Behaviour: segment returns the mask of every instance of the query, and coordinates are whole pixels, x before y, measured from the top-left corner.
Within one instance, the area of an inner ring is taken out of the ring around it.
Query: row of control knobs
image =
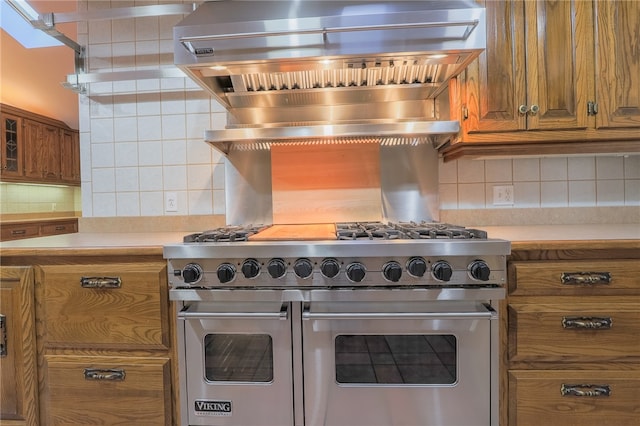
[[[486,262],[479,260],[475,260],[467,268],[472,278],[481,281],[488,281],[490,276],[490,269]],[[398,282],[403,274],[403,267],[398,261],[389,261],[382,266],[382,273],[385,279],[392,282]],[[447,261],[441,260],[434,263],[431,270],[433,277],[438,280],[446,282],[450,280],[453,274],[453,269]],[[182,275],[185,283],[194,283],[200,280],[203,274],[201,266],[196,263],[188,263],[182,271],[176,271],[176,275]],[[367,272],[363,263],[353,261],[346,266],[345,271],[349,280],[356,283],[361,282],[365,277]],[[427,272],[428,266],[426,261],[418,256],[407,261],[406,268],[409,274],[414,277],[422,277]],[[274,279],[282,278],[286,274],[287,264],[283,259],[273,258],[267,264],[267,272]],[[322,275],[328,278],[335,278],[340,271],[340,263],[336,259],[328,258],[321,261],[320,270]],[[216,272],[218,279],[222,284],[231,282],[237,274],[236,267],[230,263],[224,263],[219,265]],[[300,278],[309,278],[313,271],[313,263],[308,259],[302,258],[294,261],[293,272]],[[245,278],[255,278],[260,274],[261,263],[254,259],[247,259],[242,264],[240,269]]]

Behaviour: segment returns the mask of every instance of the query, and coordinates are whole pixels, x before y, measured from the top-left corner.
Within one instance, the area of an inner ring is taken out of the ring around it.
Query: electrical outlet
[[[178,205],[177,193],[175,192],[167,192],[165,195],[165,211],[168,212],[177,212],[178,210]]]
[[[493,205],[514,205],[514,190],[512,185],[505,185],[503,186],[493,186]]]

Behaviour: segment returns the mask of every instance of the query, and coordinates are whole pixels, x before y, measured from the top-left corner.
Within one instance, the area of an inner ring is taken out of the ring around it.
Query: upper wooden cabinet
[[[80,185],[80,168],[78,131],[68,127],[62,122],[5,105],[0,105],[0,120],[2,124],[2,137],[1,152],[2,168],[1,181],[66,184],[71,185]]]
[[[595,4],[597,52],[596,91],[598,106],[598,112],[596,116],[596,127],[601,128],[640,128],[640,3],[636,0],[617,1],[605,0],[597,0]]]
[[[462,102],[452,102],[452,115],[461,120],[463,129],[458,141],[445,150],[445,157],[477,152],[481,154],[530,154],[640,151],[638,132],[640,124],[640,34],[634,30],[640,27],[640,2],[633,0],[598,1],[562,0],[520,0],[490,1],[478,0],[487,11],[487,48],[452,87],[452,99],[460,95]],[[507,146],[521,148],[508,150]]]
[[[22,117],[2,111],[0,113],[1,121],[1,129],[2,133],[0,147],[1,173],[3,179],[8,177],[19,178],[24,175],[23,158],[23,150],[24,146],[22,142]]]

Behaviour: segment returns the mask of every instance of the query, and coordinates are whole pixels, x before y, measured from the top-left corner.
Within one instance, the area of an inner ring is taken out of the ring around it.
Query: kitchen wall
[[[63,213],[68,214],[74,214],[79,211],[81,206],[80,189],[76,187],[71,187],[48,185],[18,184],[1,182],[0,185],[0,212],[3,220],[15,219],[15,220],[27,217],[55,216]]]
[[[88,94],[79,96],[82,168],[82,213],[85,218],[198,216],[225,215],[224,157],[203,142],[203,130],[224,128],[226,120],[225,111],[187,78],[164,79],[93,83],[88,88]],[[599,208],[625,208],[625,217],[611,220],[639,220],[636,207],[640,205],[640,156],[603,156],[526,158],[516,159],[459,160],[440,164],[441,207],[445,218],[454,217],[456,212],[470,212],[478,218],[477,211],[504,213],[520,211],[533,212],[550,209],[580,220],[588,220],[574,213],[576,208],[595,209],[594,214],[600,214]],[[90,72],[145,69],[172,64],[172,28],[182,17],[168,16],[89,22],[78,26],[79,42],[87,47]],[[514,185],[514,205],[493,206],[493,185]],[[155,3],[135,1],[82,1],[78,4],[79,10]],[[176,209],[167,209],[166,200],[169,195],[177,197]]]

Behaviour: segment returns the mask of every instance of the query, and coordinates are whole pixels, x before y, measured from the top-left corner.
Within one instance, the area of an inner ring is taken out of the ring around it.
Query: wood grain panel
[[[638,401],[640,401],[640,371],[577,371],[573,370],[557,371],[536,370],[532,371],[512,370],[509,374],[509,388],[510,392],[509,405],[509,425],[550,425],[611,426],[638,426]],[[563,384],[584,384],[609,385],[611,392],[609,397],[563,396],[560,391]]]
[[[511,262],[510,266],[515,274],[509,281],[510,289],[510,295],[542,295],[551,293],[556,295],[575,296],[636,294],[638,290],[637,278],[640,274],[640,265],[638,261],[633,259],[621,260],[595,261],[595,260],[547,262]],[[561,278],[563,273],[575,273],[577,272],[604,273],[610,274],[611,279],[610,283],[576,284],[563,284]]]
[[[553,297],[554,303],[545,303],[540,301],[536,304],[508,303],[509,329],[509,359],[513,361],[517,360],[536,361],[570,361],[574,362],[611,359],[621,359],[625,357],[640,358],[640,329],[637,325],[640,321],[640,300],[637,296],[624,299],[611,297],[602,302],[593,298],[589,302],[582,298],[571,298]],[[585,317],[608,318],[612,320],[612,327],[605,329],[563,328],[563,317]]]
[[[57,356],[45,356],[45,379],[48,385],[48,389],[43,398],[43,422],[47,425],[171,425],[170,367],[169,358],[103,357]],[[114,369],[124,372],[124,380],[86,380],[84,372],[87,368],[105,370]]]
[[[169,348],[168,331],[166,327],[168,314],[165,300],[167,283],[166,263],[140,263],[136,264],[80,265],[72,267],[46,265],[37,267],[36,282],[43,287],[43,296],[47,303],[43,305],[42,320],[44,329],[43,338],[45,346],[74,347],[93,347],[108,346],[112,348],[124,347],[137,348],[148,346],[163,349]],[[122,280],[121,288],[108,289],[104,288],[84,288],[80,285],[82,277],[116,277]]]
[[[367,221],[380,220],[382,212],[380,174],[379,164],[380,160],[379,143],[362,143],[360,144],[332,144],[312,146],[282,145],[273,146],[271,154],[272,174],[273,222],[277,224],[332,223],[342,221]]]
[[[621,1],[599,0],[595,2],[597,23],[596,29],[597,33],[597,97],[599,104],[599,111],[596,117],[598,128],[640,128],[640,31],[640,1]]]
[[[0,424],[38,425],[38,404],[36,358],[36,336],[35,329],[33,270],[29,267],[8,267],[4,265],[0,270],[0,312],[5,316],[6,338],[5,345],[6,355],[0,358]]]

